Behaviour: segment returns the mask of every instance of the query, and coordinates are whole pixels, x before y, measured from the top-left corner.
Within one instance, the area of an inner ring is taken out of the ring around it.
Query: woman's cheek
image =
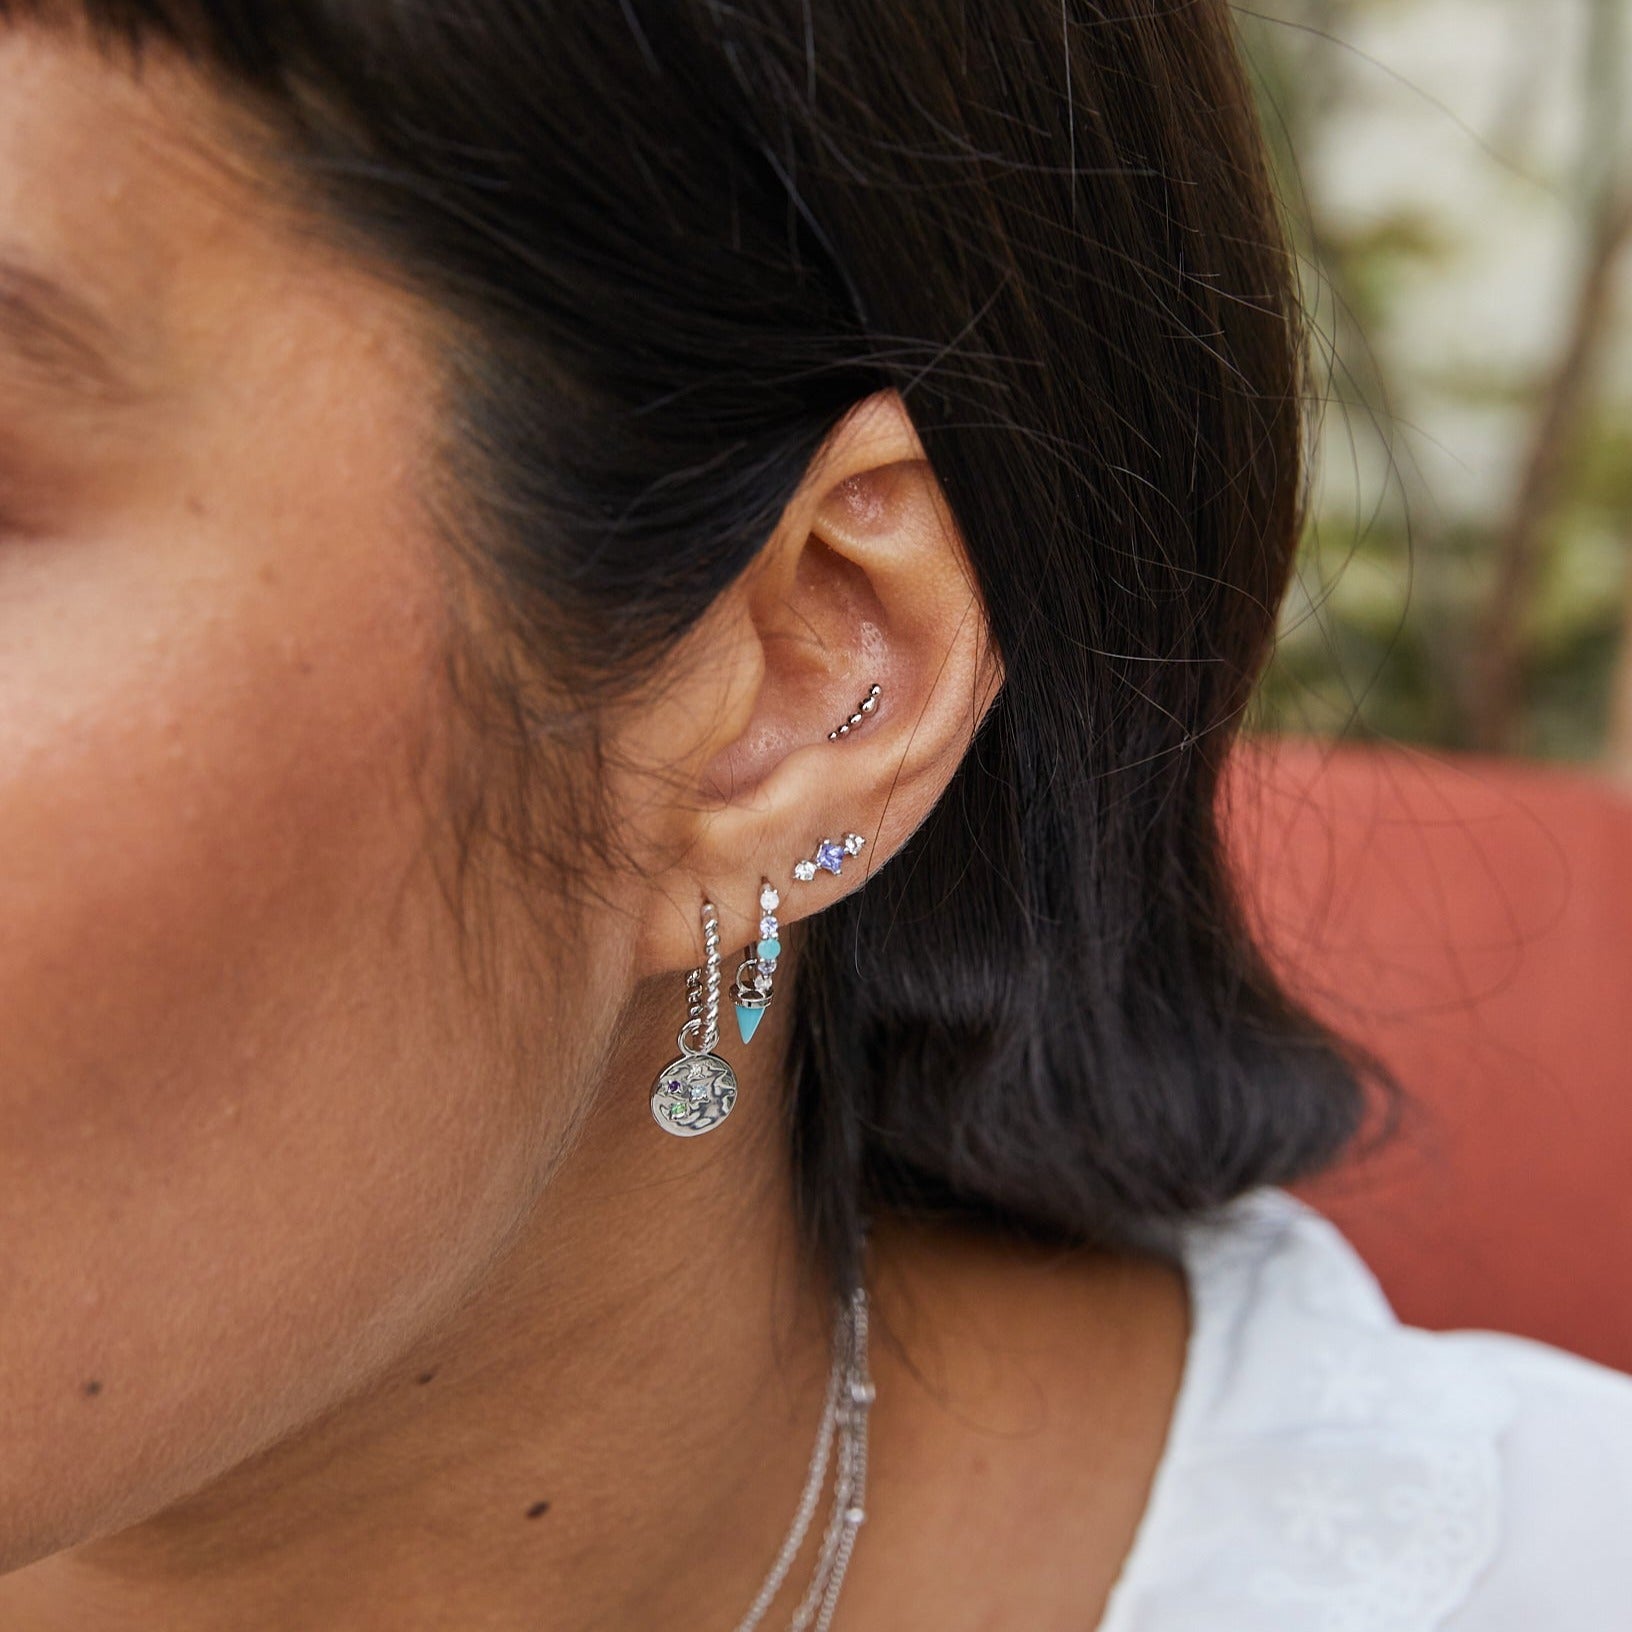
[[[503,1210],[500,1113],[459,1076],[458,1029],[442,965],[453,930],[432,877],[438,744],[444,731],[435,589],[415,581],[403,550],[370,550],[356,531],[258,540],[207,504],[167,526],[0,550],[0,1389],[7,1426],[0,1512],[24,1514],[49,1462],[78,1457],[80,1491],[157,1491],[209,1473],[223,1423],[250,1444],[279,1431],[412,1325],[459,1267],[451,1237],[488,1228]],[[71,1539],[85,1515],[38,1515]]]

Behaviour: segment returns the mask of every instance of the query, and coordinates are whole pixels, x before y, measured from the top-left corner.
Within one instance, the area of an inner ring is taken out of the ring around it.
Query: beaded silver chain
[[[868,1307],[866,1290],[858,1286],[839,1307],[833,1342],[833,1359],[817,1441],[799,1506],[785,1541],[751,1608],[735,1632],[754,1632],[780,1590],[808,1531],[833,1455],[835,1431],[839,1442],[831,1513],[810,1584],[789,1622],[789,1632],[828,1632],[865,1510],[869,1411],[876,1394],[868,1372]]]

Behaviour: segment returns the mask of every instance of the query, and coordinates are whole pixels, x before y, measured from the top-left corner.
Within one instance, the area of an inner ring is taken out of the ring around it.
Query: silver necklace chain
[[[869,1411],[876,1394],[868,1372],[868,1303],[865,1288],[858,1287],[838,1309],[833,1342],[833,1360],[817,1439],[804,1489],[788,1535],[753,1604],[735,1632],[755,1632],[780,1590],[808,1532],[834,1453],[835,1431],[838,1443],[832,1507],[812,1578],[789,1623],[789,1632],[828,1632],[865,1510]]]

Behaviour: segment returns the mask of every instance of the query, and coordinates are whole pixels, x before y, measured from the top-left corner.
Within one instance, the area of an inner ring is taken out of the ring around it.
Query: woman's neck
[[[792,1518],[817,1428],[830,1357],[830,1296],[802,1264],[774,1084],[755,1075],[779,1055],[770,1014],[750,1056],[741,1055],[742,1096],[727,1125],[702,1139],[676,1140],[656,1127],[647,1104],[649,1082],[674,1049],[672,1017],[621,1044],[575,1147],[457,1315],[384,1363],[369,1384],[290,1436],[164,1511],[0,1579],[0,1622],[11,1632],[97,1627],[190,1632],[448,1628],[512,1629],[662,1626],[675,1632],[733,1625],[753,1598]]]
[[[417,1632],[479,1626],[487,1632],[725,1631],[750,1605],[792,1521],[815,1438],[830,1359],[832,1302],[795,1229],[777,1085],[755,1074],[782,1049],[773,1010],[741,1065],[742,1095],[725,1128],[696,1140],[671,1139],[651,1122],[648,1085],[674,1048],[669,1018],[625,1039],[573,1150],[459,1312],[306,1427],[162,1512],[0,1579],[0,1624],[9,1632],[288,1632]],[[1182,1272],[1152,1259],[1017,1247],[956,1227],[915,1225],[878,1218],[867,1255],[873,1302],[873,1489],[843,1602],[855,1626],[1091,1625],[1143,1513],[1181,1375],[1187,1328]],[[766,1630],[785,1624],[820,1548],[821,1509]]]

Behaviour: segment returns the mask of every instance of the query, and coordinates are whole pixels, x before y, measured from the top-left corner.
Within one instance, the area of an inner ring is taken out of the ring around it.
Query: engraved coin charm
[[[710,1052],[684,1053],[663,1070],[652,1089],[651,1104],[654,1117],[666,1131],[686,1138],[707,1132],[724,1120],[735,1104],[738,1089],[734,1073],[727,1061]]]
[[[708,1132],[725,1120],[736,1102],[738,1087],[732,1067],[712,1051],[717,1042],[720,976],[719,928],[713,904],[704,900],[701,911],[705,943],[705,964],[687,975],[688,1018],[678,1033],[679,1056],[665,1067],[653,1085],[650,1101],[653,1117],[665,1131],[685,1138]]]

